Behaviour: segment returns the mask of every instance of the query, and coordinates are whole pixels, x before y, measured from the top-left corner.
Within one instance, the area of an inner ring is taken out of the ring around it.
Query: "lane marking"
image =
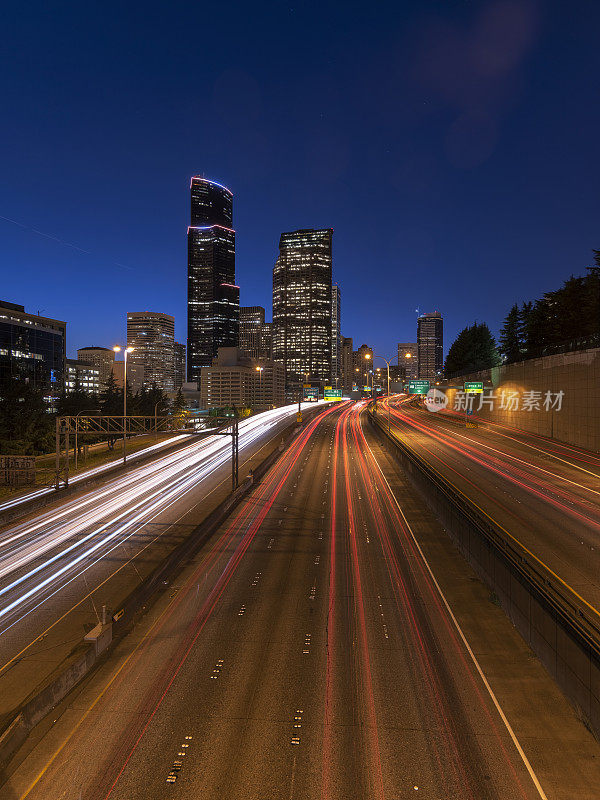
[[[429,461],[419,454],[399,435],[395,436],[410,450],[419,458],[426,463],[428,467],[447,483],[470,504],[476,508],[524,551],[529,556],[539,564],[567,590],[583,604],[593,612],[596,616],[600,617],[600,611],[580,595],[564,580],[556,573],[543,561],[530,550],[517,538],[505,528],[493,517],[463,492],[450,480],[433,466]]]
[[[376,465],[403,519],[428,572],[445,607],[493,703],[508,732],[513,743],[527,770],[540,798],[548,800],[538,778],[517,737],[475,655],[439,584],[403,511],[385,475],[368,442],[366,442],[367,446]]]

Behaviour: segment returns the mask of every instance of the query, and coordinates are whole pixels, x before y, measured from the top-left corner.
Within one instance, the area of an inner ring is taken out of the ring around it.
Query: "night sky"
[[[303,227],[334,227],[334,278],[342,288],[342,333],[386,356],[396,353],[396,342],[415,339],[416,311],[441,310],[445,319],[445,350],[462,327],[476,319],[486,321],[496,334],[509,305],[558,287],[571,273],[582,275],[600,241],[600,97],[599,3],[589,2],[343,2],[38,2],[4,5],[1,23],[0,81],[2,166],[0,180],[1,299],[24,304],[27,310],[67,320],[69,355],[80,346],[123,342],[126,311],[153,310],[175,314],[178,340],[186,338],[186,230],[189,219],[189,177],[198,173],[223,183],[234,192],[234,226],[237,232],[237,275],[243,305],[263,304],[270,320],[272,271],[280,232]]]

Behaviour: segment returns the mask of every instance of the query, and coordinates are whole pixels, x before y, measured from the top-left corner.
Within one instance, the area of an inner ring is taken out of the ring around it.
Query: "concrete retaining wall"
[[[600,630],[594,627],[594,621],[585,617],[586,611],[565,603],[557,602],[551,580],[529,577],[530,567],[525,559],[511,554],[509,546],[503,547],[501,531],[495,538],[487,521],[479,520],[476,508],[466,508],[452,498],[453,491],[435,483],[419,465],[417,458],[411,456],[372,419],[375,432],[386,447],[401,464],[406,475],[441,522],[465,558],[498,599],[500,605],[587,725],[600,739]]]
[[[493,387],[494,394],[498,397],[502,392],[520,392],[521,398],[524,391],[553,392],[564,392],[561,410],[511,410],[501,410],[499,401],[495,402],[493,412],[486,407],[478,411],[478,399],[474,405],[474,414],[481,419],[509,425],[600,453],[600,347],[523,361],[464,376],[451,382],[462,386],[464,380],[482,380]],[[449,406],[453,407],[456,389],[450,388],[445,390],[449,398]]]

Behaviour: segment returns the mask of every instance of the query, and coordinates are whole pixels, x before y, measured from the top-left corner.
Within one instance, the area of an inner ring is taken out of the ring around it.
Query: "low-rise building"
[[[98,369],[99,373],[100,389],[104,389],[113,371],[115,360],[115,352],[111,349],[101,346],[90,346],[77,349],[78,360],[89,363]]]
[[[66,359],[65,391],[68,394],[74,392],[77,388],[89,395],[95,395],[100,393],[100,372],[98,367],[89,362],[77,359]]]
[[[262,410],[283,404],[285,391],[285,374],[283,365],[277,362],[252,359],[240,348],[236,347],[219,348],[218,353],[211,366],[202,368],[200,391],[202,408],[232,407],[251,407],[258,410]]]

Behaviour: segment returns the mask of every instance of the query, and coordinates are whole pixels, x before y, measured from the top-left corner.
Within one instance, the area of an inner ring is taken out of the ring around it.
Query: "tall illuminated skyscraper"
[[[219,347],[237,347],[239,340],[239,288],[235,283],[235,232],[232,228],[232,204],[233,196],[229,189],[215,182],[199,177],[191,177],[191,224],[188,230],[188,338],[187,375],[188,381],[200,381],[201,367],[210,365]]]
[[[418,317],[417,332],[418,360],[418,375],[420,379],[435,381],[442,377],[443,369],[443,317],[438,311],[430,313],[423,314]]]
[[[294,396],[304,381],[325,383],[330,381],[332,364],[332,228],[318,230],[306,229],[284,233],[280,236],[279,253],[273,272],[273,359],[284,364],[286,375],[286,390],[289,396]]]
[[[129,358],[130,363],[138,364],[144,367],[144,384],[148,389],[154,385],[165,391],[172,391],[174,387],[174,316],[157,312],[127,312],[127,346],[134,348]]]
[[[336,284],[332,284],[332,314],[331,318],[332,326],[332,355],[331,378],[336,386],[339,384],[339,380],[341,376],[341,292],[340,287]]]

